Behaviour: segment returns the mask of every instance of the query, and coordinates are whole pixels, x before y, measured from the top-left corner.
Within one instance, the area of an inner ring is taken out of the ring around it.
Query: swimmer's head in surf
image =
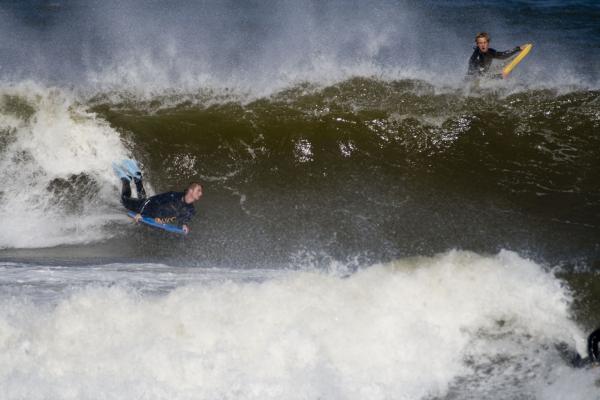
[[[485,53],[488,51],[489,47],[490,37],[488,33],[484,32],[481,32],[477,34],[475,38],[475,42],[480,52]]]

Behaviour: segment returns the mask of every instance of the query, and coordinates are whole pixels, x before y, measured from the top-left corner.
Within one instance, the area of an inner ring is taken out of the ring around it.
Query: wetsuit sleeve
[[[494,51],[492,54],[493,58],[504,59],[506,59],[512,56],[517,53],[521,50],[519,46],[518,46],[514,48],[515,49],[504,51],[505,52]]]
[[[178,222],[182,225],[188,225],[195,213],[195,209],[190,207],[187,207],[183,209],[178,217]]]
[[[479,67],[480,67],[477,61],[477,50],[475,50],[471,56],[469,60],[467,75],[477,75],[479,72]]]

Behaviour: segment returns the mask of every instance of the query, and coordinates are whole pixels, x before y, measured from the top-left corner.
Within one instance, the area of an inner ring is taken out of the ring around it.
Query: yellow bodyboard
[[[532,47],[532,44],[526,44],[524,47],[516,57],[508,64],[502,69],[502,78],[506,78],[511,72],[529,53]]]

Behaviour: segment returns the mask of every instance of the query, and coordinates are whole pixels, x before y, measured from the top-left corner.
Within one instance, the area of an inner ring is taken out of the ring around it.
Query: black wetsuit
[[[141,180],[134,180],[138,194],[138,198],[132,198],[130,184],[128,180],[122,179],[122,189],[121,200],[123,205],[128,209],[145,217],[160,218],[163,222],[178,225],[187,225],[195,213],[195,209],[193,204],[184,203],[184,192],[168,192],[156,195],[146,199],[146,194]]]
[[[469,60],[469,63],[467,75],[472,76],[481,76],[487,74],[493,59],[506,59],[510,57],[520,51],[520,47],[515,47],[514,49],[502,52],[497,51],[491,48],[490,47],[486,53],[481,52],[478,47],[475,47],[472,55]]]
[[[600,342],[600,328],[598,328],[588,336],[588,356],[591,361],[596,363],[600,363],[600,350],[599,346]]]

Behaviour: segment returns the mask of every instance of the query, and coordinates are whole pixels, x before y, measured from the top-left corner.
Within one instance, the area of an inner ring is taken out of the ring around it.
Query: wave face
[[[435,88],[420,81],[385,82],[368,79],[355,79],[325,88],[297,87],[251,103],[200,104],[188,98],[173,106],[174,98],[158,98],[146,103],[97,99],[92,108],[119,130],[130,133],[151,174],[151,181],[159,188],[182,186],[192,178],[207,182],[207,195],[201,204],[202,238],[211,238],[227,248],[227,255],[258,253],[257,258],[278,253],[295,253],[307,249],[340,257],[365,253],[384,258],[441,251],[454,247],[494,252],[504,247],[562,260],[574,255],[596,257],[598,249],[594,245],[600,225],[598,170],[598,91],[559,93],[551,91],[531,91],[509,95],[493,93],[469,95],[459,92],[436,93]]]
[[[492,252],[507,248],[554,262],[579,259],[594,260],[598,253],[596,242],[600,225],[598,167],[599,92],[534,90],[514,93],[501,89],[468,94],[461,90],[440,92],[423,81],[385,81],[357,78],[327,87],[301,85],[258,100],[241,102],[230,95],[218,95],[213,92],[156,96],[147,101],[121,92],[98,95],[81,104],[60,90],[11,87],[3,95],[4,138],[1,156],[4,187],[0,211],[9,223],[0,239],[3,248],[44,247],[77,243],[105,243],[115,255],[131,254],[166,257],[210,264],[284,262],[303,254],[347,260],[357,257],[373,262],[411,254],[433,254],[453,247]],[[190,239],[162,245],[165,236],[147,230],[114,226],[125,222],[118,203],[119,187],[110,169],[110,161],[133,155],[142,163],[149,191],[182,190],[189,181],[201,180],[206,186]],[[140,240],[153,243],[135,251]]]
[[[5,399],[87,398],[210,399],[219,398],[266,399],[337,399],[392,398],[402,399],[503,398],[562,398],[554,394],[568,391],[570,399],[590,399],[595,371],[568,369],[553,344],[560,342],[584,344],[582,334],[569,318],[570,295],[560,281],[536,264],[507,251],[490,258],[464,252],[453,252],[434,257],[397,261],[367,269],[349,277],[305,271],[186,269],[155,265],[106,265],[78,267],[2,265],[2,283],[20,279],[22,286],[0,286],[0,381]],[[577,379],[582,385],[575,386],[565,378]]]

